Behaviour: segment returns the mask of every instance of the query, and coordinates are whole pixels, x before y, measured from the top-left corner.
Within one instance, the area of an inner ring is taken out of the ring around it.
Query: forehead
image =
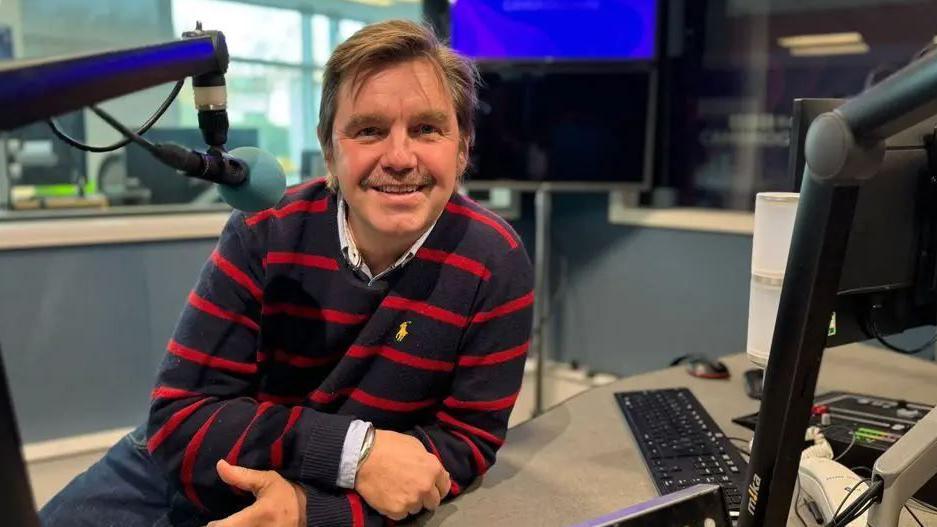
[[[433,110],[453,114],[455,107],[441,71],[428,59],[415,59],[382,67],[353,76],[342,83],[339,91],[337,117],[354,113],[408,110],[416,111]]]

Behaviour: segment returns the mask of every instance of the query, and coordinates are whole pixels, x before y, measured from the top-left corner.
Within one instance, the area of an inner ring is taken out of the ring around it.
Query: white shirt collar
[[[341,194],[337,192],[337,221],[339,242],[342,254],[351,267],[365,276],[372,282],[381,278],[390,272],[403,266],[411,260],[422,246],[437,223],[438,218],[393,265],[375,276],[364,261],[362,256],[356,245],[347,220],[347,206]]]

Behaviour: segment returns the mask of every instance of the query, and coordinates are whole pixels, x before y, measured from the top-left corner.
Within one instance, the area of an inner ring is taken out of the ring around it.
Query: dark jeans
[[[191,527],[201,526],[208,522],[167,480],[150,456],[146,448],[145,428],[141,426],[123,438],[106,452],[103,458],[68,484],[65,488],[43,507],[39,514],[43,527]]]

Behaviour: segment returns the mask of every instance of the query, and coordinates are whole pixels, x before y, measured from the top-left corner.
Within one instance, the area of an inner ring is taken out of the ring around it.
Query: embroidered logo
[[[402,342],[408,335],[408,328],[412,321],[407,321],[401,323],[394,339],[398,342]]]

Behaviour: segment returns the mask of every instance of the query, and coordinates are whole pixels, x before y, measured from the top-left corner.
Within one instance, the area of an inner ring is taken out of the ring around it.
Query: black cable
[[[89,108],[103,120],[108,124],[124,135],[127,140],[134,142],[155,155],[159,153],[155,145],[135,132],[129,129],[108,113],[99,107],[93,105]]]
[[[836,523],[836,519],[845,503],[858,487],[860,485],[869,481],[870,480],[865,479],[857,482],[852,487],[847,494],[840,503],[835,512],[833,513],[832,518],[827,525],[835,527]]]
[[[924,527],[924,525],[919,518],[918,518],[907,504],[905,504],[904,507],[920,527]]]
[[[861,480],[855,484],[840,504],[830,524],[831,527],[844,527],[866,512],[880,497],[884,484],[882,480],[876,480],[871,482],[866,490],[859,497],[843,510],[840,515],[839,511],[851,495],[860,484],[869,480]]]
[[[798,519],[804,527],[809,527],[806,521],[801,514],[799,509],[802,489],[798,478],[795,482],[797,487],[795,496],[794,501],[794,510],[796,515]]]
[[[918,347],[911,350],[899,347],[887,341],[878,328],[874,316],[874,312],[882,307],[881,304],[874,304],[870,309],[868,316],[869,328],[874,338],[888,349],[904,354],[915,354],[924,350],[936,343],[937,343],[937,330],[929,341]]]
[[[93,146],[82,143],[66,134],[59,126],[55,119],[49,118],[47,123],[57,137],[71,146],[80,150],[91,152],[108,152],[116,150],[125,146],[134,140],[127,137],[109,146]],[[181,90],[185,82],[184,79],[176,83],[167,97],[157,110],[135,133],[139,135],[145,134],[162,116],[166,112]]]
[[[851,440],[848,446],[838,455],[834,457],[833,461],[837,461],[844,457],[853,447],[856,444],[857,438],[856,434],[853,430]]]

